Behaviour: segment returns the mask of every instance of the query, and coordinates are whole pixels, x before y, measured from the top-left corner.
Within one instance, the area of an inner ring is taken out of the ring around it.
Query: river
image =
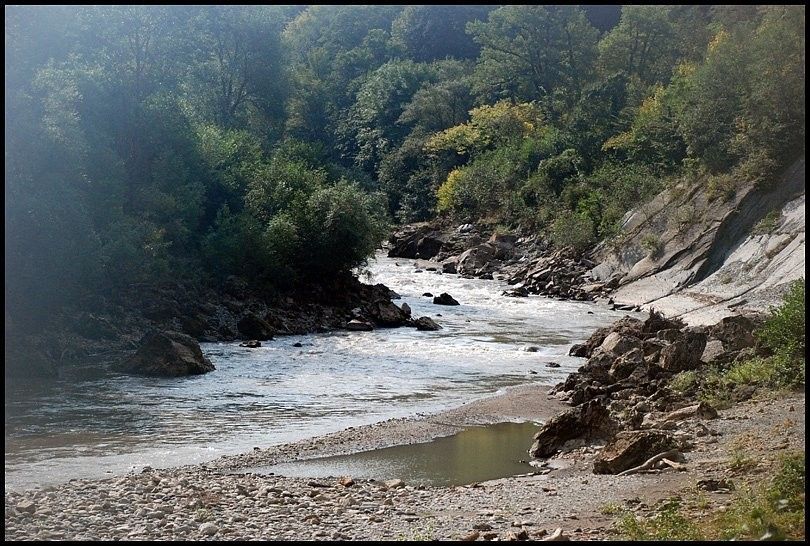
[[[166,467],[201,462],[226,454],[232,454],[392,418],[442,410],[497,391],[508,386],[533,381],[554,385],[582,363],[566,354],[570,346],[587,338],[593,331],[623,315],[590,303],[557,301],[538,296],[511,299],[500,294],[508,286],[502,281],[464,278],[416,269],[414,260],[392,259],[379,252],[362,277],[364,282],[382,282],[401,295],[398,305],[407,302],[415,316],[430,316],[444,327],[432,333],[406,328],[279,337],[256,349],[241,348],[237,343],[201,343],[201,348],[218,369],[206,375],[171,379],[130,376],[97,370],[80,376],[33,384],[5,385],[5,490],[51,485],[75,478],[96,478],[125,473],[145,466]],[[424,293],[449,292],[461,306],[437,306]],[[548,361],[560,364],[560,368],[546,368]],[[524,350],[530,345],[539,348],[535,353]]]

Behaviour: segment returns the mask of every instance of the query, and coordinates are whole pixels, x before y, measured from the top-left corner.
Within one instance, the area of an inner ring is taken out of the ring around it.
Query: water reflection
[[[399,446],[341,456],[337,456],[249,469],[249,472],[261,474],[272,473],[289,477],[312,477],[321,478],[347,476],[355,478],[382,480],[400,478],[411,484],[447,486],[469,484],[528,472],[532,469],[525,462],[530,440],[539,427],[533,423],[501,423],[487,426],[468,428],[455,435],[436,439],[427,443]]]

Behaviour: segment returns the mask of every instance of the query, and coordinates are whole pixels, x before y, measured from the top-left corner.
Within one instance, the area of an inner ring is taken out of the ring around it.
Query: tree
[[[467,28],[482,49],[476,71],[475,89],[481,101],[507,97],[523,101],[548,98],[554,92],[561,95],[566,103],[573,104],[585,83],[592,77],[592,69],[595,58],[598,33],[590,24],[580,8],[573,6],[550,6],[528,5],[524,6],[504,6],[490,13],[487,22],[470,22]]]
[[[428,62],[447,58],[462,59],[475,59],[479,54],[480,48],[465,31],[467,22],[485,19],[494,6],[474,5],[419,5],[405,7],[398,17],[392,22],[391,39],[392,44],[403,52],[406,57],[418,62]]]

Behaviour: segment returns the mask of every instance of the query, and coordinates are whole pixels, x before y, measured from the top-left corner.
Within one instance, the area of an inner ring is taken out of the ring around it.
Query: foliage
[[[629,540],[699,540],[703,538],[700,530],[695,523],[682,514],[679,500],[677,498],[667,499],[651,518],[636,517],[632,512],[626,513],[619,521],[617,526],[621,534]]]
[[[771,315],[760,331],[757,332],[757,337],[769,348],[777,354],[783,355],[791,359],[804,360],[805,348],[805,282],[803,278],[792,282],[784,297],[782,304],[772,311]],[[801,367],[803,372],[803,363]]]
[[[781,217],[781,212],[778,210],[771,210],[753,227],[752,232],[755,235],[766,235],[772,233],[778,225]]]
[[[592,244],[595,239],[594,226],[591,220],[584,216],[569,211],[565,211],[558,216],[551,228],[551,238],[555,245],[562,247],[570,246],[579,251],[584,250]]]
[[[782,168],[804,152],[804,7],[626,6],[622,8],[591,6],[309,6],[10,6],[6,12],[6,193],[5,206],[7,306],[33,324],[90,294],[115,292],[132,283],[242,275],[259,287],[276,289],[354,268],[382,237],[388,217],[403,221],[427,220],[437,213],[524,227],[580,249],[618,233],[624,215],[675,179],[704,183],[711,198],[729,200],[742,185],[771,183]],[[783,351],[772,358],[795,371],[797,361]]]

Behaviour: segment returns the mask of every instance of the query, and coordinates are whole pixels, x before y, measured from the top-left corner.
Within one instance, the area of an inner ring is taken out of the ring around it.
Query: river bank
[[[5,539],[208,539],[231,540],[256,539],[295,539],[344,540],[385,539],[542,538],[560,527],[572,539],[611,538],[616,505],[639,515],[651,512],[657,500],[695,489],[698,479],[733,477],[739,483],[750,478],[729,469],[730,461],[741,445],[755,462],[756,479],[769,469],[775,454],[804,448],[805,394],[750,400],[723,411],[710,425],[715,433],[701,438],[689,454],[684,470],[626,476],[594,475],[590,469],[594,448],[582,447],[550,460],[546,472],[457,487],[429,487],[359,480],[348,487],[332,479],[289,478],[237,473],[238,468],[266,462],[355,451],[397,443],[424,440],[451,432],[464,425],[527,417],[537,419],[557,411],[560,403],[548,397],[544,387],[527,385],[435,415],[349,429],[334,434],[200,465],[154,470],[103,480],[75,480],[57,487],[5,494]],[[705,492],[704,511],[717,511],[730,502],[727,491]]]

